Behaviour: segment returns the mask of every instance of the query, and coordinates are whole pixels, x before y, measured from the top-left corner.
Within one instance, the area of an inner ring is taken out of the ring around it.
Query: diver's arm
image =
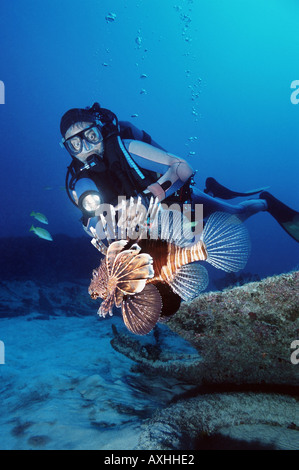
[[[124,140],[124,144],[134,160],[140,167],[149,170],[158,172],[162,175],[157,181],[149,186],[144,192],[148,191],[151,193],[161,201],[172,194],[184,184],[193,173],[193,169],[185,160],[167,152],[140,141],[132,140]]]
[[[152,145],[157,148],[164,150],[165,150],[162,146],[153,140],[152,137],[143,130],[141,130],[135,126],[135,125],[128,121],[119,121],[120,131],[120,135],[122,139],[135,140],[145,142]]]

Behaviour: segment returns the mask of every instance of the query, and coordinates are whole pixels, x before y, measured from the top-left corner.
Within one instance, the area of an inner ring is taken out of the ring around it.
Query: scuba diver
[[[284,204],[262,188],[245,192],[236,192],[225,187],[209,176],[206,181],[206,187],[203,192],[194,186],[194,171],[186,161],[168,152],[153,140],[150,135],[126,121],[119,121],[113,112],[100,106],[98,102],[91,107],[70,109],[61,118],[60,129],[62,137],[61,146],[66,148],[72,159],[66,175],[66,190],[71,201],[81,210],[83,227],[89,233],[89,227],[98,224],[96,212],[101,203],[105,203],[117,206],[118,196],[133,197],[141,197],[142,203],[148,206],[151,195],[166,204],[179,203],[182,207],[183,203],[202,204],[204,219],[214,212],[219,211],[235,214],[243,221],[253,214],[264,211],[272,215],[285,231],[299,243],[299,213]],[[227,201],[237,197],[245,197],[244,201],[234,204]],[[247,197],[258,195],[254,200]]]

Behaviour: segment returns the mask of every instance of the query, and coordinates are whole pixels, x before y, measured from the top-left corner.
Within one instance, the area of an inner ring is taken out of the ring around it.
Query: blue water
[[[21,236],[27,234],[32,221],[29,215],[32,209],[44,212],[50,221],[49,230],[52,234],[61,233],[77,236],[83,234],[78,219],[80,215],[69,202],[63,189],[65,173],[69,160],[65,150],[60,148],[59,122],[63,113],[71,107],[85,107],[96,101],[111,109],[123,120],[131,120],[146,131],[171,152],[187,159],[197,171],[198,186],[203,190],[205,178],[212,175],[226,185],[241,190],[267,185],[275,196],[295,208],[299,208],[298,176],[299,172],[298,141],[299,107],[291,103],[291,82],[299,78],[297,55],[299,40],[298,25],[299,5],[294,0],[278,1],[255,0],[242,2],[230,0],[168,1],[94,1],[45,1],[42,8],[39,1],[13,2],[3,0],[0,9],[1,79],[5,85],[5,105],[0,106],[1,144],[1,236]],[[298,247],[266,213],[248,222],[254,249],[248,268],[264,275],[291,269],[299,263]],[[115,21],[107,22],[105,17],[111,12],[116,14]],[[192,143],[189,137],[198,137]]]
[[[39,0],[11,2],[3,0],[0,9],[1,79],[5,85],[5,105],[0,106],[1,138],[1,213],[0,236],[26,236],[32,221],[29,215],[32,209],[43,212],[48,216],[50,234],[63,233],[78,237],[83,233],[78,219],[81,215],[69,202],[63,189],[68,156],[60,146],[59,122],[63,113],[71,107],[85,107],[96,101],[111,109],[123,120],[132,120],[171,152],[187,159],[198,172],[196,177],[199,187],[203,189],[206,177],[213,176],[234,189],[243,190],[267,185],[275,196],[294,208],[299,208],[298,175],[299,171],[298,142],[299,106],[291,103],[291,82],[299,78],[297,55],[299,40],[298,26],[299,6],[296,1],[263,0],[243,1],[232,0],[164,1],[127,0],[81,2],[73,0],[43,2],[42,9]],[[263,275],[287,271],[299,263],[298,245],[284,233],[270,216],[262,214],[247,222],[253,243],[253,253],[247,268]],[[105,18],[111,12],[116,15],[115,21],[107,22]],[[192,143],[189,137],[198,137]]]
[[[113,0],[46,0],[2,1],[0,7],[0,79],[5,85],[5,104],[0,106],[1,160],[1,188],[0,241],[11,237],[10,252],[22,251],[24,237],[30,237],[31,251],[27,251],[27,263],[6,260],[0,268],[3,279],[7,270],[11,278],[21,270],[23,279],[31,278],[30,252],[41,274],[59,260],[55,259],[55,241],[60,233],[74,238],[85,236],[79,221],[80,213],[68,200],[64,187],[66,168],[70,161],[65,150],[60,147],[59,125],[61,116],[70,108],[90,106],[96,101],[115,112],[120,120],[129,120],[147,132],[168,151],[186,159],[197,170],[196,179],[199,188],[203,190],[206,177],[212,176],[228,187],[241,191],[266,185],[275,196],[299,211],[299,138],[299,106],[291,103],[291,82],[299,79],[298,51],[299,47],[299,3],[295,0]],[[270,215],[261,213],[246,221],[252,244],[252,251],[246,270],[262,277],[289,271],[299,266],[299,245],[285,233]],[[48,228],[54,239],[52,248],[44,248],[49,242],[37,239],[29,230],[33,220],[29,213],[33,210],[45,213],[49,221]],[[113,21],[105,20],[109,12],[116,15]],[[70,281],[74,280],[71,264],[69,268]]]

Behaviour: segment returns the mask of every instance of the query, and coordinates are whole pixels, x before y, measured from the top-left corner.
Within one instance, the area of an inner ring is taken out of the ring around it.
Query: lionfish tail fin
[[[222,212],[215,212],[208,218],[201,236],[201,242],[203,242],[207,255],[206,261],[218,269],[228,272],[235,272],[244,268],[247,262],[250,252],[250,242],[247,229],[237,216]]]
[[[147,284],[142,292],[135,295],[129,296],[122,301],[122,313],[124,322],[127,328],[133,333],[137,335],[146,335],[153,329],[159,319],[162,308],[162,299],[156,287],[151,284]]]

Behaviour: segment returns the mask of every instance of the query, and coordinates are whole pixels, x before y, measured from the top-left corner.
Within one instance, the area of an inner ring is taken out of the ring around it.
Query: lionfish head
[[[131,246],[130,249],[123,250],[128,241],[121,240],[112,243],[109,247],[107,253],[106,258],[102,260],[100,267],[93,271],[93,277],[89,289],[89,293],[93,299],[100,297],[103,301],[98,312],[100,316],[105,316],[112,313],[113,306],[120,307],[122,303],[124,296],[134,295],[141,292],[145,287],[147,280],[154,276],[153,265],[153,260],[149,254],[140,254],[141,248],[136,244]]]
[[[88,291],[92,299],[96,299],[100,297],[105,300],[109,293],[108,286],[108,282],[109,278],[106,264],[105,259],[103,259],[98,269],[93,270],[92,275],[93,275]]]

